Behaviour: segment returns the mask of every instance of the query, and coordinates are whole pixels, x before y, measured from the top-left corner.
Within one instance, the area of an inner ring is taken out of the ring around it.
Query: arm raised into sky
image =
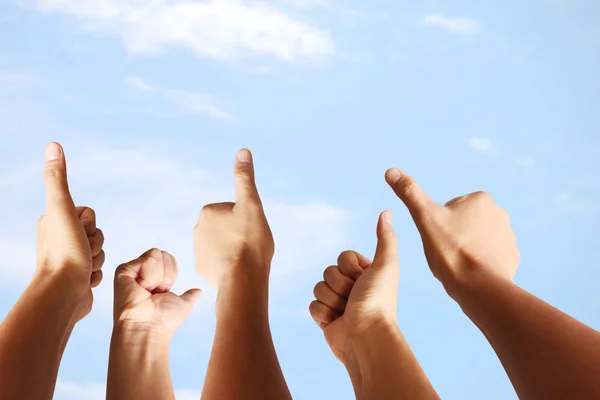
[[[200,289],[192,289],[180,296],[171,292],[171,287],[175,283],[178,273],[176,259],[167,252],[151,249],[135,260],[119,266],[115,272],[114,326],[111,344],[107,390],[107,399],[112,400],[146,399],[151,400],[175,400],[169,366],[169,350],[172,337],[189,315],[200,295]]]
[[[386,180],[408,208],[420,232],[429,265],[433,273],[441,282],[450,296],[457,301],[465,313],[479,328],[494,348],[520,398],[524,400],[593,399],[600,397],[600,333],[570,317],[515,285],[513,279],[519,265],[520,257],[508,214],[496,204],[490,195],[480,192],[450,200],[444,207],[432,201],[412,178],[393,168],[386,173]]]
[[[311,316],[323,330],[326,339],[336,357],[347,367],[358,400],[397,399],[440,399],[435,391],[411,350],[398,325],[397,316],[397,305],[400,269],[397,241],[392,225],[392,214],[388,210],[380,216],[377,228],[378,242],[376,253],[372,262],[354,251],[342,252],[336,264],[324,270],[324,280],[315,285],[314,294],[317,299],[310,304]]]
[[[252,156],[248,150],[242,150],[238,153],[235,168],[236,203],[223,203],[207,205],[202,210],[199,221],[194,230],[194,240],[197,271],[212,285],[218,288],[216,311],[217,323],[215,338],[202,396],[204,400],[291,399],[290,394],[278,361],[270,330],[268,310],[268,291],[271,262],[274,252],[274,241],[256,188]]]
[[[104,238],[101,230],[97,229],[94,210],[84,207],[75,207],[68,188],[65,157],[62,147],[54,143],[47,147],[44,177],[47,193],[45,215],[39,220],[37,230],[37,269],[31,282],[21,297],[0,326],[0,398],[8,400],[50,400],[53,396],[59,367],[66,344],[75,325],[91,311],[93,300],[92,289],[101,282],[104,259],[103,245]]]

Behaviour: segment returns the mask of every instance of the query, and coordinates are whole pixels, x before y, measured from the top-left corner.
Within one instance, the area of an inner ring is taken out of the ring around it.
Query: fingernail
[[[393,216],[391,212],[389,211],[384,211],[383,216],[384,222],[389,223],[387,224],[392,225],[393,223]]]
[[[60,159],[62,153],[59,145],[55,143],[52,143],[47,146],[45,155],[46,157],[46,161],[54,161]]]
[[[402,177],[402,174],[400,170],[394,168],[389,171],[389,177],[392,184],[394,184],[398,182]]]
[[[250,163],[252,160],[252,156],[249,150],[247,149],[243,149],[239,151],[237,156],[238,160],[242,163]]]

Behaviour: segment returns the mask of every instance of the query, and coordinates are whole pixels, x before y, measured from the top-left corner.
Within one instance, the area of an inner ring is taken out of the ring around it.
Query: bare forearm
[[[435,391],[415,357],[397,325],[385,322],[377,324],[360,336],[351,339],[349,362],[355,370],[358,364],[362,377],[362,386],[357,395],[358,400],[393,399],[439,399]]]
[[[117,326],[114,328],[111,343],[107,389],[107,400],[133,399],[164,400],[175,399],[169,368],[169,351],[170,339],[160,335]]]
[[[356,398],[359,400],[362,398],[363,384],[363,379],[362,374],[358,360],[355,354],[349,354],[344,362],[344,363],[352,384]]]
[[[217,326],[214,343],[202,397],[206,400],[219,399],[227,400],[250,399],[278,400],[291,398],[279,364],[273,343],[268,318],[268,283],[266,280],[255,284],[245,284],[241,282],[221,288],[217,303]]]
[[[66,345],[73,328],[77,302],[68,292],[64,291],[49,277],[36,276],[28,288],[0,326],[0,398],[10,400],[35,400],[52,399],[60,363]]]
[[[465,312],[482,331],[488,339],[499,357],[520,398],[526,400],[533,399],[600,398],[600,382],[597,378],[600,374],[600,333],[579,322],[510,282],[485,276],[481,276],[479,281],[464,287],[460,291],[457,299]]]

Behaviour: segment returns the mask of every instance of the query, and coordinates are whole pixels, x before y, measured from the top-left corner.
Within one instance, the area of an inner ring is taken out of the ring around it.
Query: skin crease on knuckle
[[[63,174],[62,172],[62,168],[55,165],[45,169],[44,174],[44,178],[48,179],[49,180],[57,180],[61,179]]]

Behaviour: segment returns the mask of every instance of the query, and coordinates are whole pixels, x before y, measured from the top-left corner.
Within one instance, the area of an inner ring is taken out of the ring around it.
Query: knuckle
[[[51,180],[56,180],[61,178],[63,174],[62,173],[62,168],[56,165],[52,165],[47,167],[44,171],[44,178]]]
[[[319,302],[316,300],[315,300],[310,303],[309,308],[310,314],[315,317],[319,315],[319,309],[320,311]]]
[[[478,191],[469,196],[471,197],[471,198],[481,202],[486,202],[493,201],[493,200],[492,196],[488,193],[484,191]]]
[[[95,221],[96,219],[96,214],[95,210],[89,207],[83,207],[83,210],[81,214],[82,219]]]
[[[160,250],[156,248],[152,248],[147,254],[148,258],[156,262],[161,262],[163,258],[163,252]]]
[[[322,281],[316,284],[314,288],[313,293],[316,298],[319,298],[323,291],[323,285],[325,285],[326,284]]]
[[[253,175],[250,168],[239,169],[235,174],[235,176],[240,179],[248,182],[252,182],[253,180]]]
[[[411,198],[414,194],[416,186],[413,182],[409,181],[408,182],[402,179],[396,184],[396,186],[397,190],[402,197],[407,198]]]
[[[115,271],[115,279],[117,279],[121,277],[124,273],[127,267],[127,265],[126,264],[122,264],[118,266]]]
[[[207,205],[203,206],[200,212],[200,219],[201,219],[209,213],[211,212],[212,208],[212,204]]]
[[[92,234],[94,235],[89,236],[89,239],[91,241],[89,242],[102,244],[104,241],[104,236],[103,232],[99,229],[98,229]]]
[[[326,282],[329,281],[333,280],[336,276],[336,271],[334,270],[338,269],[338,267],[333,265],[328,267],[324,270],[323,276]]]
[[[345,250],[347,251],[343,251],[339,256],[337,260],[338,262],[338,264],[343,264],[349,262],[354,259],[356,258],[354,251],[350,250]]]
[[[459,196],[448,201],[445,205],[447,207],[463,202],[467,199],[467,196]]]

